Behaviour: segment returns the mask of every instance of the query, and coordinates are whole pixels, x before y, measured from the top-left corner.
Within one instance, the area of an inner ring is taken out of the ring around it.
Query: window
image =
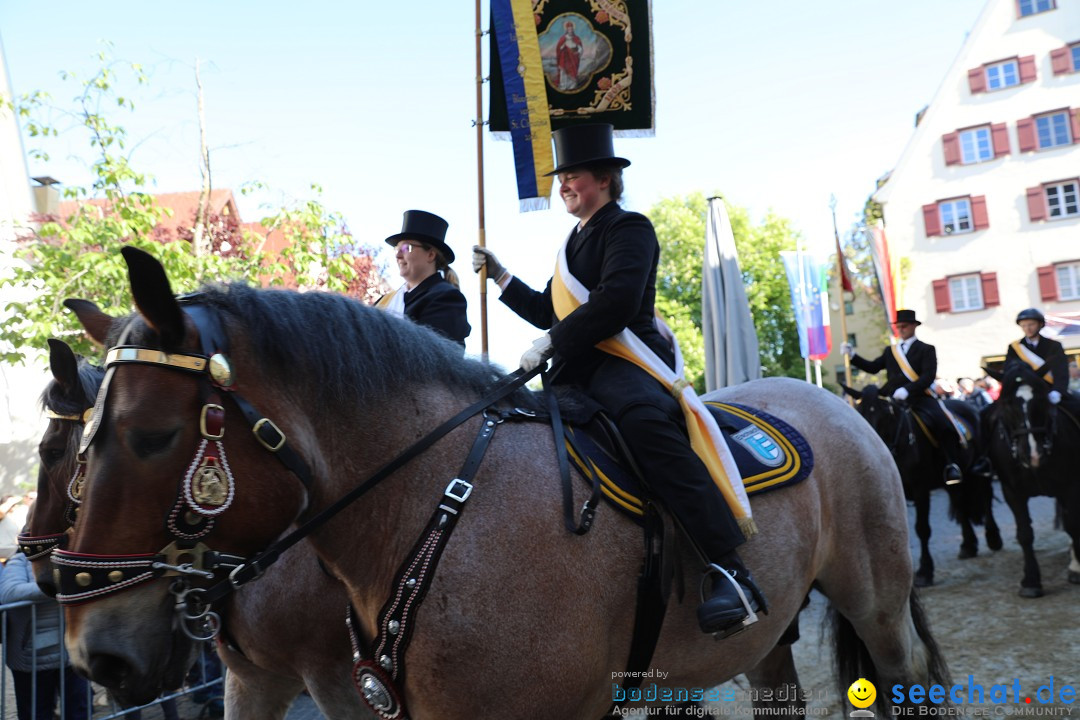
[[[938,203],[942,230],[946,234],[950,234],[968,232],[972,230],[970,203],[966,198]]]
[[[1074,262],[1075,263],[1062,264],[1055,266],[1055,271],[1057,283],[1057,300],[1076,300],[1080,299],[1080,262]]]
[[[1048,215],[1051,219],[1072,216],[1080,214],[1080,205],[1078,205],[1078,183],[1073,181],[1045,186],[1046,200]]]
[[[1045,149],[1073,143],[1069,129],[1070,122],[1069,112],[1065,110],[1035,117],[1035,125],[1038,148]]]
[[[986,74],[986,88],[989,90],[996,90],[1018,85],[1020,82],[1018,66],[1017,60],[1009,60],[1004,62],[986,66],[985,70]]]
[[[1019,12],[1021,17],[1023,17],[1051,10],[1055,8],[1054,0],[1018,0]]]
[[[856,337],[856,333],[848,333],[847,338],[847,342],[853,347],[857,347],[858,345]]]
[[[967,275],[949,278],[950,311],[958,312],[982,309],[984,307],[981,280],[978,274]]]
[[[1080,71],[1080,43],[1070,46],[1071,60],[1072,71]]]
[[[844,313],[846,316],[850,316],[854,314],[854,305],[852,300],[844,300]]]
[[[992,159],[994,155],[991,139],[990,129],[987,125],[979,128],[959,132],[959,138],[961,153],[961,163],[966,164],[972,164]]]

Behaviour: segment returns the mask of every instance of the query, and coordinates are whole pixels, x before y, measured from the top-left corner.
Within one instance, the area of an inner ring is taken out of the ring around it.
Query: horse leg
[[[760,720],[781,715],[791,717],[802,714],[804,704],[790,644],[782,644],[777,646],[751,670],[745,673],[755,691],[753,705],[756,717]],[[771,693],[762,693],[767,688]],[[771,699],[762,699],[763,695]]]
[[[1068,582],[1074,584],[1080,584],[1080,486],[1074,483],[1072,487],[1067,491],[1071,497],[1060,496],[1060,505],[1064,507],[1063,528],[1072,540],[1070,551],[1070,562],[1068,570]]]
[[[915,524],[915,530],[920,542],[920,551],[919,566],[914,577],[914,583],[916,587],[924,587],[933,585],[934,565],[930,552],[929,545],[931,534],[931,528],[929,520],[930,504],[930,497],[928,492],[920,491],[915,498],[916,519]]]
[[[1024,568],[1019,595],[1026,598],[1037,598],[1043,596],[1040,571],[1033,547],[1034,536],[1028,506],[1028,498],[1017,491],[1006,492],[1006,498],[1013,512],[1016,523],[1016,539],[1022,550],[1024,559]]]
[[[977,557],[978,540],[972,524],[966,512],[963,512],[958,516],[957,521],[961,528],[962,536],[962,540],[957,557],[962,560]]]
[[[985,538],[987,546],[991,551],[999,551],[1003,546],[1002,538],[999,527],[994,517],[992,508],[994,498],[992,480],[990,477],[981,478],[979,479],[985,511]]]
[[[241,654],[226,649],[221,653],[228,669],[225,682],[225,720],[283,720],[296,696],[303,690],[304,684],[295,679],[263,670],[257,667]]]

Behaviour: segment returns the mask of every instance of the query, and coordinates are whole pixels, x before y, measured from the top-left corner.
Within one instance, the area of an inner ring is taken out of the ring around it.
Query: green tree
[[[353,293],[366,299],[381,279],[372,253],[355,244],[341,216],[326,209],[317,198],[278,211],[264,222],[267,230],[283,233],[287,247],[276,255],[264,251],[265,236],[241,231],[237,224],[211,218],[209,252],[196,252],[190,233],[165,233],[157,223],[172,211],[158,206],[146,188],[150,178],[132,167],[128,158],[126,130],[106,117],[104,107],[134,111],[134,103],[117,89],[125,78],[142,85],[147,81],[140,66],[112,61],[105,51],[100,53],[100,69],[85,81],[69,74],[63,76],[80,86],[72,109],[54,106],[50,97],[40,92],[23,97],[17,107],[29,137],[38,140],[59,137],[58,122],[71,121],[64,133],[82,133],[91,148],[91,186],[67,188],[64,195],[76,209],[62,217],[41,217],[36,232],[20,241],[19,255],[27,266],[14,268],[3,284],[31,289],[31,299],[8,303],[0,327],[0,348],[4,362],[25,362],[28,348],[44,348],[49,337],[62,337],[81,354],[92,355],[96,352],[73,316],[61,307],[67,297],[86,298],[115,313],[124,313],[131,305],[126,267],[118,251],[121,244],[134,244],[160,259],[177,293],[189,292],[208,281],[243,280],[251,283],[284,284]],[[45,150],[31,150],[31,156],[47,161]]]
[[[798,238],[789,221],[770,212],[759,225],[754,225],[744,208],[727,203],[749,304],[757,332],[763,374],[802,377],[804,372],[786,277],[779,255],[780,250],[795,250]],[[662,199],[651,208],[649,213],[662,248],[657,280],[657,307],[671,326],[683,352],[687,377],[699,392],[704,390],[704,352],[701,326],[702,316],[701,276],[708,202],[703,193]]]

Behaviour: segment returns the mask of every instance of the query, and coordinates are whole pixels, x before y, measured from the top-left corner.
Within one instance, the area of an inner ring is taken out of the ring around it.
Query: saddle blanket
[[[795,484],[806,478],[813,469],[813,453],[809,444],[801,434],[782,420],[760,410],[734,403],[706,402],[706,406],[715,417],[740,471],[746,491],[751,498],[755,495]],[[591,483],[594,471],[599,478],[602,494],[611,505],[637,521],[644,516],[641,486],[614,443],[605,442],[594,433],[587,433],[580,427],[566,427],[566,442],[570,460],[582,476]]]
[[[917,410],[911,413],[922,432],[934,448],[939,447],[939,443],[930,426],[933,422]],[[962,431],[966,442],[972,442],[974,435],[973,429],[968,419],[954,413],[956,423]]]

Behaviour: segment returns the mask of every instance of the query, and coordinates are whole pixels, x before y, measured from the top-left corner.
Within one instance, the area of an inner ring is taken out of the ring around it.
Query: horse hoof
[[[933,585],[933,580],[932,576],[928,576],[919,574],[915,574],[913,582],[914,586],[920,588],[928,587]]]
[[[977,556],[977,549],[969,547],[963,546],[960,549],[957,557],[962,560],[967,559],[973,558]]]
[[[1001,536],[999,534],[991,535],[987,534],[986,541],[987,547],[992,551],[998,551],[1002,549],[1003,543]]]
[[[1080,572],[1072,571],[1068,571],[1068,582],[1072,584],[1080,584]]]
[[[1042,597],[1044,594],[1041,587],[1021,587],[1019,594],[1020,597],[1031,599]]]

